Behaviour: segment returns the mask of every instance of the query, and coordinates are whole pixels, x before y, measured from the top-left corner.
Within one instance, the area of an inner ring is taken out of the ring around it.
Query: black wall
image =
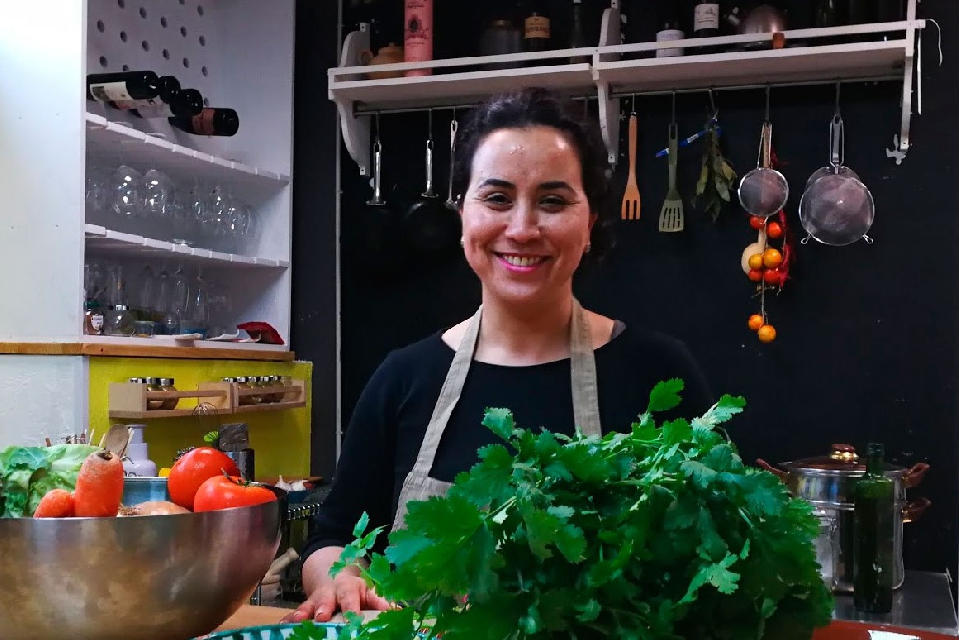
[[[655,225],[666,182],[666,163],[651,156],[665,145],[670,106],[669,97],[639,98],[641,221],[615,223],[617,246],[605,264],[582,272],[575,287],[584,304],[604,314],[671,333],[685,340],[703,365],[716,391],[745,395],[748,409],[730,428],[745,460],[782,461],[825,453],[833,442],[849,442],[862,448],[868,440],[884,441],[894,462],[905,465],[927,460],[933,467],[916,494],[929,497],[934,505],[920,521],[906,526],[907,568],[955,572],[957,565],[957,430],[959,426],[959,261],[957,249],[959,192],[955,189],[957,66],[947,45],[959,19],[959,7],[947,0],[924,0],[921,17],[936,18],[945,33],[945,63],[939,68],[934,26],[923,36],[924,76],[923,115],[913,117],[913,147],[901,167],[885,156],[899,123],[900,83],[843,85],[843,106],[846,129],[846,161],[873,191],[878,209],[870,246],[862,242],[843,248],[800,245],[793,275],[782,294],[768,302],[768,312],[780,335],[775,344],[760,345],[745,323],[757,307],[753,289],[739,268],[740,253],[755,237],[740,210],[731,209],[717,225],[690,206],[701,146],[681,152],[680,187],[686,197],[686,233],[679,235],[658,234]],[[362,387],[387,352],[464,318],[479,302],[479,284],[457,251],[429,258],[403,254],[402,236],[389,224],[422,188],[426,113],[382,116],[386,192],[392,212],[375,214],[363,205],[371,189],[345,151],[342,166],[342,395],[344,427]],[[332,203],[306,195],[311,180],[326,184],[331,150],[329,127],[304,122],[297,117],[297,230],[296,271],[296,348],[301,357],[329,353],[325,329],[314,336],[317,314],[330,313],[311,297],[328,286],[329,257],[318,251],[331,227]],[[833,110],[833,87],[772,90],[773,141],[793,190],[787,209],[791,226],[800,231],[796,210],[806,177],[827,160],[828,122]],[[742,175],[754,165],[765,95],[759,91],[717,93],[726,154]],[[297,109],[317,112],[327,106],[320,67],[330,63],[328,42],[298,47],[298,77]],[[689,94],[677,99],[681,137],[699,129],[706,114],[706,94]],[[324,414],[313,454],[325,471],[331,444]],[[435,113],[436,148],[448,149],[449,112]],[[384,228],[398,254],[370,248]],[[438,6],[436,32],[453,30],[444,8]],[[436,180],[445,188],[446,162],[440,161]],[[306,89],[299,84],[303,65],[310,67]],[[317,400],[325,381],[318,365]],[[616,180],[621,186],[626,162],[621,161]]]
[[[313,362],[312,417],[312,473],[329,477],[335,464],[335,444],[338,430],[336,410],[338,391],[336,373],[337,350],[336,337],[336,253],[337,243],[335,207],[336,199],[336,151],[337,147],[336,110],[327,93],[327,69],[337,64],[337,3],[327,0],[300,0],[296,7],[294,117],[293,242],[292,252],[293,286],[291,344],[299,359]]]

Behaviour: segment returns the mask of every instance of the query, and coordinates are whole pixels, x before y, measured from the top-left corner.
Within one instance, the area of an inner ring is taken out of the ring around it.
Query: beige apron
[[[408,501],[422,501],[434,496],[444,495],[452,484],[429,477],[438,447],[450,417],[461,395],[478,342],[482,309],[481,305],[469,322],[466,332],[457,349],[435,406],[413,469],[406,478],[399,496],[393,531],[403,527]],[[590,330],[580,303],[574,297],[573,304],[570,338],[572,398],[575,425],[586,435],[601,435],[596,371]]]

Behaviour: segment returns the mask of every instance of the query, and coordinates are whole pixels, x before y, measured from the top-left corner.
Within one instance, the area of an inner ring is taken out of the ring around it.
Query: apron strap
[[[436,403],[414,466],[411,472],[426,476],[431,471],[437,450],[449,419],[460,397],[478,341],[482,309],[481,304],[470,320],[458,346]]]
[[[574,423],[586,436],[602,436],[600,420],[597,377],[591,332],[582,307],[578,300],[574,297],[571,324],[571,382]]]

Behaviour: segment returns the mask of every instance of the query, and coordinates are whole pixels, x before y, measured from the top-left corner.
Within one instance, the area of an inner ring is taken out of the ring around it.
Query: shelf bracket
[[[613,98],[608,83],[599,79],[594,65],[594,81],[597,85],[599,118],[602,136],[607,149],[607,159],[610,166],[615,167],[618,161],[620,122],[620,106],[618,98]],[[621,20],[618,2],[614,0],[609,8],[605,9],[603,14],[600,37],[600,47],[621,44]],[[616,60],[622,57],[617,53],[607,53],[605,54],[595,54],[599,61],[604,62]]]
[[[370,141],[371,129],[370,116],[359,116],[355,114],[353,102],[349,101],[335,100],[339,116],[343,139],[348,153],[358,166],[360,175],[365,176],[370,175]],[[360,64],[359,60],[361,52],[369,49],[370,45],[369,25],[361,24],[359,30],[349,33],[346,37],[341,51],[340,62],[340,67],[355,66]]]
[[[920,28],[924,27],[924,21],[916,22],[916,0],[910,0],[907,4],[907,13],[906,18],[911,24],[906,30],[901,107],[900,131],[893,139],[893,147],[885,150],[887,158],[894,158],[896,165],[901,165],[910,147],[910,135],[913,101],[913,88],[916,60],[916,42]]]

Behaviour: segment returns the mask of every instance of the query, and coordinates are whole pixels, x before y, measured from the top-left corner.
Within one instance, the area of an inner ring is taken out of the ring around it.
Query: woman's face
[[[571,279],[583,256],[594,220],[582,185],[582,167],[575,148],[561,131],[550,127],[537,126],[523,129],[501,129],[488,134],[479,145],[473,158],[470,180],[461,211],[465,256],[483,283],[484,293],[512,303],[543,302],[569,290]]]

